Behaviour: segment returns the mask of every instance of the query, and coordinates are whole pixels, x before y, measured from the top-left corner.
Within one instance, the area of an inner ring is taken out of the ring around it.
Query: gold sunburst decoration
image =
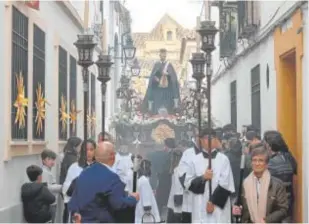
[[[67,104],[65,98],[62,93],[61,100],[61,108],[59,109],[60,111],[60,116],[61,128],[61,132],[64,133],[65,133],[67,126],[68,119],[70,118],[69,114],[65,111],[67,111]]]
[[[26,108],[28,105],[28,100],[25,96],[25,90],[23,76],[21,71],[19,74],[16,74],[17,95],[17,96],[13,106],[17,109],[15,119],[15,124],[19,123],[18,124],[18,128],[21,129],[25,127]]]
[[[89,128],[89,133],[91,133],[93,135],[96,125],[96,114],[94,108],[91,113],[88,109],[87,118],[87,119],[89,126],[88,126]]]
[[[37,108],[35,121],[37,125],[36,126],[36,132],[39,136],[42,133],[43,129],[43,121],[44,121],[46,117],[45,116],[46,109],[45,108],[45,104],[50,105],[44,97],[44,95],[42,89],[41,83],[39,83],[36,90],[36,93],[37,101],[35,102],[36,110]]]
[[[74,100],[72,100],[70,106],[70,122],[72,125],[72,129],[73,133],[75,133],[76,127],[77,118],[78,114],[82,111],[81,110],[77,110],[76,108],[76,104]]]
[[[175,138],[175,134],[174,130],[167,125],[165,124],[159,124],[152,132],[151,136],[153,140],[155,140],[156,143],[160,144],[164,143],[164,140],[168,138]]]

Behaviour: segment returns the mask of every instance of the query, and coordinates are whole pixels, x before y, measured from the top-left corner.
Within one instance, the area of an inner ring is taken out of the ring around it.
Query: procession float
[[[164,147],[164,140],[168,138],[174,138],[179,148],[186,148],[192,145],[192,138],[194,138],[198,124],[198,110],[201,110],[203,125],[207,124],[207,104],[206,97],[207,93],[206,88],[202,86],[200,93],[202,97],[200,105],[198,105],[197,96],[197,92],[194,84],[190,83],[186,83],[179,88],[177,77],[170,63],[164,76],[162,67],[154,68],[153,72],[150,76],[147,90],[145,95],[138,94],[131,86],[131,78],[127,76],[122,76],[120,82],[121,86],[117,91],[117,98],[121,100],[121,111],[111,118],[110,127],[115,134],[117,147],[126,146],[132,152],[143,155],[144,153]],[[162,87],[161,82],[165,75],[167,83]],[[214,118],[211,123],[215,123]],[[158,66],[155,63],[154,67]]]

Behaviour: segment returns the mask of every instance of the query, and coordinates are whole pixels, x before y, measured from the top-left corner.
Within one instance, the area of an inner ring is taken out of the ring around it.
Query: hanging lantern
[[[126,43],[125,47],[124,45],[123,48],[125,59],[126,60],[132,60],[135,56],[136,51],[136,47],[134,47],[132,37],[130,36],[128,36]]]
[[[132,66],[131,65],[131,70],[132,76],[139,76],[141,69],[141,68],[137,59],[135,57],[135,59]]]

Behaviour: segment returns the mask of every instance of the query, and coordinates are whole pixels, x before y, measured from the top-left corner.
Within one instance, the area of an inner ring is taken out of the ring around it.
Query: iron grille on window
[[[91,99],[90,103],[91,107],[91,112],[93,117],[93,119],[96,114],[96,80],[95,75],[91,73]],[[95,126],[94,124],[96,123],[92,123],[91,128],[91,136],[95,136]]]
[[[252,125],[258,129],[259,130],[261,130],[261,111],[260,92],[260,65],[256,65],[251,71],[251,113]]]
[[[232,82],[231,81],[230,88],[230,95],[231,111],[231,123],[237,130],[237,82],[236,80]]]
[[[61,47],[59,47],[59,79],[58,83],[59,91],[58,89],[59,105],[60,112],[59,117],[59,139],[62,140],[66,140],[67,138],[67,128],[68,118],[66,118],[66,115],[68,115],[68,111],[67,110],[68,106],[67,91],[67,52]],[[61,109],[65,109],[62,111],[61,113]]]
[[[39,27],[34,24],[34,28],[33,32],[34,32],[33,55],[33,95],[34,100],[33,101],[33,139],[44,140],[45,136],[45,120],[40,115],[40,110],[43,109],[38,101],[41,97],[45,98],[45,33]]]
[[[76,59],[72,56],[70,56],[70,86],[69,90],[70,96],[69,95],[70,103],[70,112],[73,112],[72,109],[74,110],[73,106],[74,108],[75,106],[75,111],[78,111],[77,106],[77,64]],[[77,120],[70,122],[70,136],[76,136],[77,134]]]
[[[16,112],[17,114],[17,108],[13,106],[16,99],[18,90],[16,80],[17,75],[22,74],[23,80],[24,89],[25,97],[27,97],[28,89],[28,28],[28,18],[24,15],[18,10],[13,6],[12,19],[12,49],[11,82],[12,87],[11,92],[11,106],[12,104],[11,111],[11,138],[21,140],[27,140],[27,130],[28,124],[26,115],[25,117],[25,127],[19,127],[18,123],[15,122]],[[28,114],[27,107],[26,108],[26,114]]]

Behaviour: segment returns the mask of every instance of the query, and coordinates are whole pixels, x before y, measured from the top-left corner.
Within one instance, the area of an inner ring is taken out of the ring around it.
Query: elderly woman
[[[233,215],[237,216],[241,215],[242,223],[281,223],[287,215],[288,207],[288,202],[285,188],[282,182],[278,179],[272,176],[268,170],[269,152],[264,146],[259,145],[255,148],[253,148],[251,153],[252,171],[248,177],[244,180],[242,196],[242,205],[233,207]]]

